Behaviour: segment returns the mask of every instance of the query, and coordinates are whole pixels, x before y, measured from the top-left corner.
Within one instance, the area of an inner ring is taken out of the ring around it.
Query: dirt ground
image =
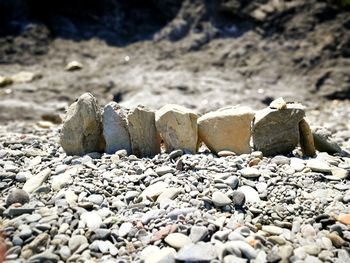
[[[350,88],[350,13],[349,8],[327,1],[246,1],[244,5],[239,1],[151,1],[154,6],[146,6],[139,1],[130,1],[130,6],[121,6],[120,1],[105,1],[101,2],[115,3],[109,12],[99,10],[93,13],[93,5],[82,18],[75,13],[67,13],[62,6],[45,17],[39,12],[33,12],[38,6],[31,6],[31,13],[25,9],[21,14],[14,13],[5,1],[0,1],[0,7],[6,7],[7,16],[0,23],[0,76],[10,76],[21,71],[37,72],[41,77],[29,83],[14,84],[0,87],[0,122],[10,122],[16,120],[37,120],[48,114],[63,114],[67,106],[85,91],[90,91],[97,97],[101,105],[113,100],[127,106],[142,104],[157,109],[166,103],[178,103],[197,110],[202,113],[225,106],[240,104],[259,109],[281,96],[290,101],[300,101],[311,109],[321,110],[337,105],[332,101],[337,100],[349,108]],[[83,69],[71,72],[64,71],[65,64],[73,60],[83,63]],[[49,7],[41,6],[41,11]],[[54,5],[61,1],[53,1]]]

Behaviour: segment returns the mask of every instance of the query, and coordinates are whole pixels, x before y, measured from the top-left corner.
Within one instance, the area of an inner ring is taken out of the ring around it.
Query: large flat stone
[[[299,143],[299,123],[305,115],[303,108],[297,104],[287,104],[287,108],[282,110],[267,108],[256,112],[253,128],[253,141],[255,150],[261,151],[265,155],[269,155],[286,154],[292,151]]]
[[[249,107],[227,107],[214,112],[210,112],[202,116],[198,120],[198,127],[199,137],[207,146],[211,151],[217,153],[225,150],[234,152],[237,154],[251,153],[251,148],[249,144],[251,135],[251,124],[254,117],[254,113]]]
[[[136,108],[132,109],[128,115],[128,128],[130,136],[132,152],[135,155],[139,157],[151,157],[159,153],[160,153],[160,138],[157,131],[155,123],[155,112],[145,107],[141,106],[137,106]]]
[[[126,110],[122,109],[119,104],[115,102],[111,102],[104,107],[103,116],[103,135],[106,143],[105,146],[105,152],[111,154],[112,154],[119,150],[125,149],[129,155],[131,152],[131,144],[129,132],[127,122],[127,114]]]
[[[173,104],[169,104],[164,106],[156,112],[156,125],[157,129],[164,141],[167,152],[171,152],[174,150],[180,149],[194,153],[197,151],[198,143],[198,130],[197,123],[198,115],[191,110],[181,106]]]
[[[65,120],[61,131],[60,140],[61,145],[67,154],[68,155],[83,155],[90,152],[98,152],[103,150],[104,146],[104,141],[102,135],[102,125],[101,114],[98,106],[97,101],[93,95],[89,93],[85,93],[79,97],[79,99],[70,106],[67,112]]]

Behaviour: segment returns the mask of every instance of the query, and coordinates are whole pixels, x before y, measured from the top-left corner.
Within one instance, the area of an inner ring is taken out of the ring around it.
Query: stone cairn
[[[332,143],[327,135],[321,130],[312,131],[305,118],[305,110],[301,104],[293,103],[287,103],[281,98],[275,100],[267,108],[255,112],[248,107],[239,106],[235,107],[226,107],[200,116],[193,111],[182,106],[171,104],[165,105],[156,112],[143,106],[138,106],[132,109],[125,109],[115,102],[108,103],[101,113],[96,100],[92,94],[86,92],[75,102],[68,109],[61,133],[60,141],[63,148],[68,155],[82,155],[92,152],[104,152],[112,154],[119,150],[124,150],[128,153],[141,157],[151,157],[161,152],[161,140],[167,153],[177,150],[181,150],[186,153],[196,154],[201,143],[206,144],[210,151],[220,156],[251,153],[252,149],[260,151],[266,156],[291,153],[299,144],[305,156],[314,156],[317,149],[331,153],[342,151],[337,145]]]

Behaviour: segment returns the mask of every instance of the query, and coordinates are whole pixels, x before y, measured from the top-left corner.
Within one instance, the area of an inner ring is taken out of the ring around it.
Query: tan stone
[[[13,83],[13,80],[12,79],[8,77],[0,76],[0,87],[4,87]]]
[[[273,109],[277,109],[282,110],[280,109],[285,109],[287,108],[287,104],[282,97],[279,98],[274,100],[270,103],[269,107]]]
[[[197,123],[198,115],[193,111],[184,107],[177,105],[173,104],[169,104],[164,106],[156,112],[155,116],[157,129],[161,136],[164,142],[167,153],[177,149],[186,150],[192,153],[196,153],[198,146],[198,130]]]
[[[227,107],[229,108],[224,108],[217,111],[208,113],[202,116],[198,120],[198,127],[199,137],[207,146],[211,151],[217,153],[225,150],[234,152],[237,154],[251,153],[251,149],[249,144],[251,135],[251,124],[254,117],[253,111],[248,107]]]
[[[157,131],[155,123],[155,112],[145,107],[141,106],[137,106],[136,108],[132,110],[128,115],[128,127],[130,136],[132,152],[135,155],[139,157],[151,157],[159,153],[160,153],[160,138]]]
[[[350,213],[346,214],[342,214],[336,217],[336,220],[343,224],[350,226]]]
[[[88,92],[79,97],[79,99],[70,106],[67,112],[60,136],[60,142],[62,147],[68,155],[82,155],[91,152],[98,152],[103,150],[104,146],[104,142],[102,134],[102,121],[101,114],[94,96]]]
[[[102,117],[103,129],[103,134],[105,141],[105,152],[109,154],[113,154],[117,151],[122,150],[126,150],[127,154],[132,154],[131,148],[131,144],[130,137],[127,120],[127,110],[121,107],[118,103],[114,102],[109,102],[104,108]]]
[[[79,70],[83,68],[83,66],[80,62],[76,61],[72,61],[70,62],[65,66],[65,70],[68,71],[74,71]]]
[[[12,81],[15,83],[22,83],[31,82],[37,79],[41,78],[41,74],[32,72],[21,71],[23,72],[20,72],[11,76]]]
[[[299,128],[300,144],[302,151],[304,155],[313,157],[316,153],[316,151],[314,143],[313,135],[309,125],[305,119],[302,119],[299,123]]]

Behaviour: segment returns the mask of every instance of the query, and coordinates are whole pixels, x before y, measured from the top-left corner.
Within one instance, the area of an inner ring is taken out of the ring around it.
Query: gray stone
[[[190,237],[193,243],[198,243],[196,242],[202,241],[206,238],[209,232],[208,231],[207,227],[203,226],[192,226],[190,232]]]
[[[228,255],[223,258],[223,263],[247,263],[248,261],[249,260],[239,257],[238,257],[234,255]]]
[[[130,136],[132,153],[139,157],[151,157],[159,153],[160,153],[160,138],[156,129],[155,122],[155,112],[143,106],[139,106],[131,110],[127,117],[128,121],[128,128]]]
[[[156,112],[155,116],[157,129],[164,141],[167,152],[171,152],[178,149],[184,150],[192,153],[196,153],[198,145],[198,130],[197,121],[198,115],[191,110],[181,106],[172,104],[169,104],[164,106]]]
[[[71,256],[71,251],[68,246],[62,246],[59,251],[59,254],[61,258],[65,261]]]
[[[131,147],[131,143],[127,121],[127,114],[125,110],[121,108],[119,104],[115,102],[111,102],[104,107],[103,114],[103,136],[105,140],[105,152],[110,154],[114,154],[117,150],[126,150],[128,154],[132,153]]]
[[[144,263],[175,263],[175,256],[176,252],[173,248],[165,247],[160,250],[153,253],[148,257],[145,259]]]
[[[325,162],[316,158],[317,159],[311,159],[306,162],[306,166],[311,169],[311,170],[315,172],[330,173],[332,170],[332,168]]]
[[[238,185],[239,181],[237,176],[229,176],[228,178],[224,180],[224,183],[228,185],[233,189],[237,189],[236,188]]]
[[[157,167],[155,170],[156,173],[160,176],[161,176],[168,173],[174,173],[175,171],[175,169],[169,166],[159,166],[161,167]]]
[[[157,202],[159,202],[163,200],[168,199],[172,200],[176,198],[179,194],[183,192],[183,189],[174,187],[171,187],[166,189],[159,195],[159,197],[157,198]]]
[[[144,199],[149,198],[156,200],[160,194],[162,194],[169,186],[167,183],[160,181],[148,186],[140,195],[140,197]]]
[[[98,152],[103,150],[104,146],[104,142],[102,134],[102,123],[100,111],[95,98],[91,93],[85,93],[79,97],[79,99],[71,105],[68,109],[64,123],[61,131],[60,142],[62,147],[68,155],[83,155],[90,152]]]
[[[59,261],[60,259],[61,258],[57,255],[47,250],[41,253],[34,255],[28,259],[28,262],[50,262],[54,263]]]
[[[12,189],[7,197],[6,202],[6,206],[9,206],[15,203],[19,203],[23,205],[23,204],[28,203],[30,199],[28,193],[25,191],[24,190],[15,188],[16,189]]]
[[[176,249],[179,249],[183,247],[188,244],[192,243],[192,240],[187,236],[181,233],[171,233],[164,239],[165,243],[166,243],[170,246]]]
[[[271,161],[269,162],[274,163],[278,165],[290,164],[290,158],[287,157],[282,155],[276,155],[278,156],[274,156],[271,160]]]
[[[269,225],[263,225],[262,228],[263,231],[268,233],[272,235],[279,235],[283,233],[283,228],[277,226]]]
[[[247,243],[243,241],[236,240],[234,241],[229,241],[224,244],[224,248],[222,252],[222,258],[226,256],[226,255],[233,254],[239,257],[241,256],[241,255],[250,260],[255,259],[257,256],[257,251]]]
[[[239,191],[233,191],[232,196],[232,200],[234,205],[237,206],[243,206],[245,202],[246,198],[245,199],[245,194],[243,192]]]
[[[312,132],[315,146],[318,151],[322,152],[326,152],[330,154],[339,153],[342,151],[339,145],[333,140],[331,132],[326,129],[327,128],[319,127],[315,127]]]
[[[215,191],[212,195],[212,201],[215,206],[220,207],[228,205],[232,203],[231,199],[225,194],[219,191]]]
[[[261,174],[259,170],[255,168],[251,167],[246,167],[244,168],[239,171],[241,175],[242,176],[246,178],[258,178]]]
[[[208,243],[200,242],[196,244],[188,244],[181,248],[177,254],[176,255],[176,260],[187,262],[209,262],[217,257],[217,252],[215,248],[212,244]]]
[[[270,155],[285,154],[290,152],[299,144],[299,130],[298,123],[302,120],[305,115],[304,110],[300,106],[292,104],[287,104],[287,108],[279,110],[267,108],[256,112],[253,128],[253,137],[254,149],[263,152],[264,155]]]
[[[42,183],[46,181],[47,179],[51,174],[51,170],[50,168],[46,168],[39,173],[29,178],[23,186],[23,190],[27,192],[27,193],[31,193],[42,185]]]
[[[143,224],[147,224],[152,220],[158,218],[160,218],[164,213],[165,215],[165,210],[163,209],[152,209],[143,214],[141,221]]]
[[[8,211],[8,215],[12,217],[17,216],[24,214],[29,214],[33,212],[34,210],[35,212],[35,208],[29,207],[21,207],[19,208],[10,208]]]
[[[246,202],[252,203],[259,202],[261,201],[258,192],[256,190],[249,186],[248,186],[245,185],[238,188],[237,191],[239,191],[243,192],[245,196]]]
[[[80,246],[88,243],[88,241],[86,237],[82,235],[74,235],[69,239],[68,243],[68,246],[71,252],[74,253]]]
[[[103,203],[104,199],[105,198],[101,195],[97,194],[94,194],[90,195],[87,199],[88,201],[93,203],[99,206]]]

